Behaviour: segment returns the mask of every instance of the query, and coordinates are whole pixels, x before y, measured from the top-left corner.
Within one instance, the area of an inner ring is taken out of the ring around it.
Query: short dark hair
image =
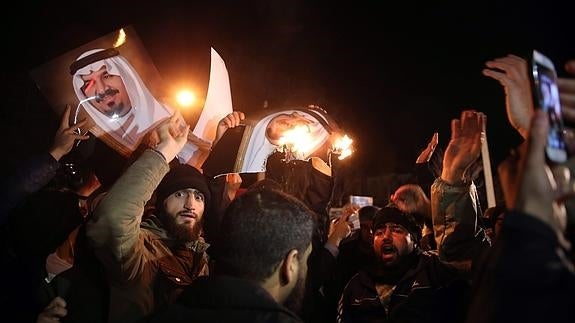
[[[360,222],[372,221],[376,214],[380,209],[379,207],[371,205],[367,205],[362,207],[361,207],[358,212]]]
[[[291,250],[296,249],[302,255],[310,244],[314,225],[311,210],[305,206],[302,202],[287,194],[277,190],[263,188],[248,191],[233,201],[227,209],[222,219],[219,238],[215,241],[210,254],[215,261],[214,272],[257,281],[263,281],[272,275],[278,265]]]

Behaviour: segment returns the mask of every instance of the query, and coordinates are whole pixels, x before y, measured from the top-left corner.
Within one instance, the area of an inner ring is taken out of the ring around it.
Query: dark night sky
[[[171,83],[186,78],[206,87],[209,64],[209,47],[213,46],[225,60],[230,74],[234,107],[247,113],[260,109],[266,99],[271,107],[316,104],[324,107],[357,142],[354,163],[369,173],[397,171],[409,171],[416,157],[434,131],[440,131],[440,145],[445,146],[448,140],[450,119],[458,116],[461,109],[471,107],[488,114],[488,133],[493,159],[497,162],[518,138],[510,129],[505,116],[504,95],[499,83],[480,75],[485,61],[511,53],[524,55],[535,47],[553,59],[560,71],[567,58],[575,58],[575,31],[571,15],[575,6],[564,3],[522,1],[516,6],[494,1],[407,1],[391,6],[391,1],[356,1],[352,2],[284,0],[280,1],[253,0],[249,1],[187,1],[194,4],[177,4],[169,1],[90,3],[63,7],[52,3],[17,10],[12,18],[16,22],[5,25],[4,62],[2,80],[8,98],[1,115],[5,157],[9,163],[48,146],[59,120],[27,75],[29,70],[67,51],[124,26],[132,25],[138,33],[164,80]]]

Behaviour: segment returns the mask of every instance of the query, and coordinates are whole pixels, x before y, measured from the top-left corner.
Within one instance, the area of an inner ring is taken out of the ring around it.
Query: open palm
[[[471,110],[466,110],[462,112],[460,119],[453,119],[451,125],[451,138],[444,154],[442,179],[450,183],[455,183],[460,181],[466,169],[479,157],[481,150],[481,136],[484,126],[486,116],[481,113]]]

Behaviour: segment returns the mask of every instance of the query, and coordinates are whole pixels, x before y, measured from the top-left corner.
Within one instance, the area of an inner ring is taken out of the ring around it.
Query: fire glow
[[[332,147],[332,150],[334,153],[339,155],[338,160],[342,160],[351,155],[352,153],[351,145],[354,141],[346,135],[343,136],[335,141]]]
[[[292,152],[296,152],[305,154],[312,149],[312,140],[309,127],[305,126],[296,126],[294,128],[284,132],[282,137],[279,140],[280,146],[284,146],[289,148]]]

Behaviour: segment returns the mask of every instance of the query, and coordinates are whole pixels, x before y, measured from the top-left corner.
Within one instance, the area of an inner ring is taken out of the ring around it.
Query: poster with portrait
[[[74,121],[86,118],[90,121],[87,129],[80,129],[83,133],[89,131],[124,156],[130,155],[137,147],[147,132],[173,113],[171,109],[158,101],[155,97],[161,97],[162,81],[160,76],[133,27],[126,27],[108,34],[72,50],[32,70],[30,74],[57,114],[61,114],[67,105],[71,105]]]
[[[322,109],[316,106],[272,110],[256,116],[246,118],[241,126],[229,129],[216,144],[203,166],[204,173],[214,177],[230,173],[254,173],[265,172],[268,157],[278,150],[286,154],[287,159],[296,160],[306,160],[312,157],[318,157],[325,161],[335,140],[341,137],[341,132],[336,122]]]
[[[78,47],[31,71],[32,76],[40,90],[46,97],[57,113],[61,114],[67,104],[72,106],[74,122],[87,118],[90,126],[78,131],[90,132],[125,157],[130,156],[155,127],[174,113],[175,107],[167,101],[166,88],[159,73],[134,29],[128,26]],[[223,60],[212,47],[211,53],[210,80],[204,107],[194,130],[190,134],[188,142],[178,156],[180,162],[198,166],[209,151],[218,120],[232,112],[231,96],[227,71]],[[187,122],[183,116],[180,124],[184,128]]]

